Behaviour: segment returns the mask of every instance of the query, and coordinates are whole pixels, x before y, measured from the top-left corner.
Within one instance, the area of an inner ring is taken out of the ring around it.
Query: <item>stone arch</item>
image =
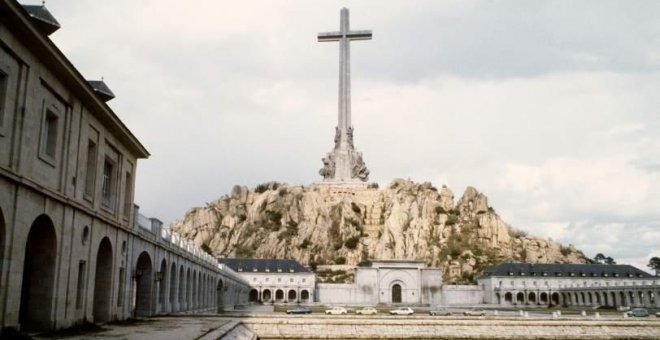
[[[524,293],[522,292],[518,292],[516,295],[516,299],[515,303],[517,304],[518,303],[524,303]]]
[[[548,304],[548,294],[545,292],[541,292],[539,296],[539,302],[542,304]]]
[[[272,293],[270,289],[264,289],[262,293],[262,301],[265,302],[270,302],[272,299]]]
[[[400,282],[394,282],[391,286],[391,302],[394,303],[402,303],[403,299],[403,292],[402,283]]]
[[[536,293],[532,292],[531,291],[528,295],[527,304],[536,304]]]
[[[652,290],[647,292],[648,297],[648,301],[651,306],[655,305],[656,301],[656,297]]]
[[[21,326],[21,331],[39,331],[51,329],[53,325],[52,314],[53,290],[54,292],[57,244],[55,227],[50,217],[44,214],[37,217],[32,224],[26,241],[19,314],[19,322]]]
[[[192,294],[192,309],[196,309],[199,307],[198,304],[198,297],[199,291],[198,287],[199,281],[199,274],[196,269],[193,269],[193,273]]]
[[[251,289],[250,293],[249,294],[249,302],[258,302],[259,297],[258,290],[256,289]]]
[[[300,294],[301,301],[304,302],[309,302],[310,295],[308,290],[302,290]]]
[[[185,300],[186,306],[186,310],[191,310],[193,309],[191,296],[192,298],[192,282],[191,269],[188,267],[186,271],[187,272],[186,277],[186,287],[185,291],[186,295]]]
[[[290,289],[288,292],[287,296],[287,300],[288,302],[292,302],[296,301],[297,297],[297,294],[296,290]]]
[[[504,302],[510,304],[514,303],[513,302],[513,294],[510,292],[506,292],[504,295]]]
[[[550,301],[552,305],[559,305],[560,301],[560,297],[559,293],[555,292],[553,293],[552,293],[550,297]]]
[[[592,302],[598,305],[601,305],[601,299],[600,292],[595,292],[594,295],[595,300]]]
[[[152,315],[152,293],[153,271],[152,263],[150,255],[144,250],[139,256],[136,265],[136,269],[135,276],[136,282],[135,315],[138,317],[147,317]]]
[[[167,262],[164,257],[161,262],[160,269],[158,275],[159,303],[161,307],[161,312],[165,311],[164,310],[164,306],[166,305],[167,297],[166,284],[167,286]]]
[[[169,286],[169,296],[170,310],[173,312],[177,312],[176,303],[177,295],[176,297],[177,287],[177,269],[176,262],[172,261],[170,269]]]
[[[216,296],[217,302],[217,310],[218,312],[222,312],[224,308],[223,294],[224,292],[224,283],[222,279],[218,279],[216,286],[217,298]]]
[[[629,291],[628,293],[629,301],[629,306],[633,307],[636,303],[635,302],[635,295],[633,291]]]
[[[181,264],[179,268],[178,297],[178,311],[185,310],[186,307],[185,302],[185,270],[183,264]]]
[[[277,289],[275,293],[275,300],[276,302],[280,302],[284,300],[284,294],[283,290],[279,289]]]
[[[112,290],[113,255],[112,245],[108,237],[104,237],[101,241],[98,248],[96,260],[96,269],[94,285],[94,295],[93,316],[94,322],[105,322],[110,321],[110,310]]]

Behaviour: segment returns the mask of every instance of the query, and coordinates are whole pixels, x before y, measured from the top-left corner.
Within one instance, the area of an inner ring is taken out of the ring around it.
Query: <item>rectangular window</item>
[[[119,271],[118,293],[118,297],[117,306],[121,307],[123,304],[124,297],[125,279],[125,268],[121,267]]]
[[[56,159],[57,144],[58,134],[58,115],[54,112],[50,110],[46,110],[45,118],[43,123],[42,146],[42,153],[47,156],[54,160]]]
[[[96,169],[98,149],[97,145],[96,140],[89,139],[88,143],[87,152],[87,156],[85,184],[84,197],[89,200],[93,200],[95,190],[96,178]]]
[[[124,202],[124,206],[123,213],[125,219],[129,219],[132,205],[132,174],[128,171],[125,176]]]
[[[0,71],[0,127],[1,129],[4,125],[4,120],[6,108],[6,101],[8,81],[8,76]]]
[[[76,309],[78,309],[82,308],[83,298],[84,294],[85,280],[86,263],[85,261],[81,261],[79,262],[78,273],[77,288],[76,299]]]
[[[102,201],[101,203],[102,207],[114,212],[116,207],[117,195],[116,196],[117,186],[117,173],[119,161],[119,154],[115,149],[108,145],[108,150],[104,160],[102,176]]]

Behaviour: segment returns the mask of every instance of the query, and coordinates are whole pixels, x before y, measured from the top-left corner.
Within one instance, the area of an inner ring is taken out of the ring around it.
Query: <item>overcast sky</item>
[[[384,186],[397,177],[448,185],[458,198],[469,184],[484,192],[503,219],[515,227],[577,247],[592,257],[598,252],[645,269],[650,256],[660,256],[660,24],[660,1],[271,1],[199,1],[131,0],[96,1],[50,0],[46,5],[63,27],[51,37],[87,79],[104,78],[117,97],[108,104],[153,154],[139,163],[135,197],[143,213],[169,222],[182,217],[189,208],[205,204],[227,193],[237,184],[251,186],[272,180],[295,184],[309,184],[320,180],[321,157],[332,148],[337,115],[338,43],[317,43],[316,33],[339,30],[339,8],[350,7],[352,29],[373,29],[373,40],[352,42],[352,107],[356,149],[362,151],[373,180]]]

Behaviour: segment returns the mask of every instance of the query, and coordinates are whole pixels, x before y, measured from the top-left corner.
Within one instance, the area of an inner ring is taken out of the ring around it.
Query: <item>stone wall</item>
[[[442,305],[452,306],[453,305],[472,305],[484,303],[484,293],[482,287],[475,285],[444,285],[442,288]]]

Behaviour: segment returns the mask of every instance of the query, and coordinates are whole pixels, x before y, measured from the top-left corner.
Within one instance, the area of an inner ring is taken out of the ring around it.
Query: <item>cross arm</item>
[[[337,31],[336,32],[332,32],[318,33],[318,42],[324,42],[339,41],[342,37],[342,33]]]
[[[370,30],[361,30],[357,31],[349,31],[346,36],[351,40],[371,40],[372,36],[372,31]]]

